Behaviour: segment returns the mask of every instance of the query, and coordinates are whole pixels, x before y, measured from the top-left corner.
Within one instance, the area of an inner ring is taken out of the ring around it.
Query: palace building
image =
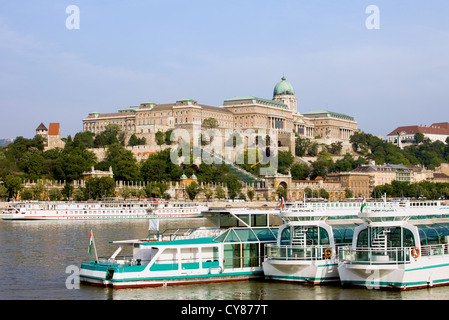
[[[195,128],[200,128],[204,120],[211,118],[215,119],[219,129],[224,130],[228,129],[239,130],[254,129],[275,130],[278,138],[277,145],[293,152],[295,147],[295,134],[312,139],[318,137],[327,139],[326,143],[336,141],[349,141],[350,137],[357,129],[357,123],[354,118],[343,114],[325,110],[309,112],[300,115],[298,108],[298,103],[293,86],[283,77],[274,87],[272,99],[251,96],[237,97],[226,99],[221,106],[211,106],[202,104],[192,99],[183,99],[170,103],[159,104],[154,102],[147,102],[112,113],[91,112],[83,121],[83,130],[97,134],[103,131],[108,124],[117,124],[128,138],[133,134],[139,136],[146,137],[146,141],[154,141],[154,134],[158,131],[165,131],[180,128],[191,130]]]

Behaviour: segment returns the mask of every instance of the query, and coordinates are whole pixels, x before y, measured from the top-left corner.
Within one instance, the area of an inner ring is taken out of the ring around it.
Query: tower
[[[281,79],[281,81],[277,83],[274,89],[273,94],[273,100],[279,101],[287,105],[288,105],[289,109],[294,113],[298,113],[297,106],[297,100],[295,96],[295,92],[293,87],[290,82],[289,83],[286,79],[284,75]]]

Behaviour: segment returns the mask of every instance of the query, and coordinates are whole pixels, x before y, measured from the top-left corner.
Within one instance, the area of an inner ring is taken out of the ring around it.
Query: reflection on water
[[[89,232],[93,230],[99,256],[110,256],[117,248],[108,242],[116,240],[142,238],[147,236],[148,220],[93,221],[85,221],[0,221],[0,300],[17,299],[116,300],[144,299],[151,300],[263,300],[357,300],[393,300],[397,299],[442,300],[449,299],[449,287],[444,287],[398,292],[347,288],[343,289],[338,286],[307,286],[290,283],[259,281],[230,282],[217,284],[196,284],[153,288],[123,289],[102,288],[80,285],[79,289],[67,290],[66,281],[70,274],[65,271],[70,264],[79,266],[81,261],[89,259],[87,251]],[[160,229],[202,226],[211,226],[203,219],[188,219],[180,221],[161,220]]]

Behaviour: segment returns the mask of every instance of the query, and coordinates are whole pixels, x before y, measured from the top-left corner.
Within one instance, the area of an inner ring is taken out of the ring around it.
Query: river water
[[[72,280],[76,269],[81,261],[90,259],[87,249],[90,230],[93,229],[98,255],[103,257],[110,256],[117,248],[109,241],[142,238],[148,234],[148,220],[134,220],[100,221],[96,220],[74,221],[0,221],[0,300],[132,300],[137,299],[156,300],[331,300],[449,300],[449,287],[445,287],[397,292],[349,288],[341,288],[337,286],[307,286],[289,283],[258,281],[233,282],[216,284],[197,284],[155,288],[121,289],[101,288],[82,285],[76,286]],[[161,220],[160,229],[207,225],[204,219],[187,219],[182,221]]]

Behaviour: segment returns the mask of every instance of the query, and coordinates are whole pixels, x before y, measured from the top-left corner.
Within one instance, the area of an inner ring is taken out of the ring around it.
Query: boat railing
[[[338,258],[341,263],[352,264],[366,264],[370,265],[383,264],[402,264],[409,263],[420,256],[429,257],[445,255],[449,255],[449,248],[447,244],[437,244],[435,245],[425,245],[420,247],[420,250],[416,247],[391,247],[386,249],[372,248],[362,248],[340,247],[338,250]]]
[[[267,244],[265,247],[265,258],[269,260],[309,260],[322,260],[327,259],[333,255],[332,251],[328,245],[313,245],[301,246],[289,245]]]

